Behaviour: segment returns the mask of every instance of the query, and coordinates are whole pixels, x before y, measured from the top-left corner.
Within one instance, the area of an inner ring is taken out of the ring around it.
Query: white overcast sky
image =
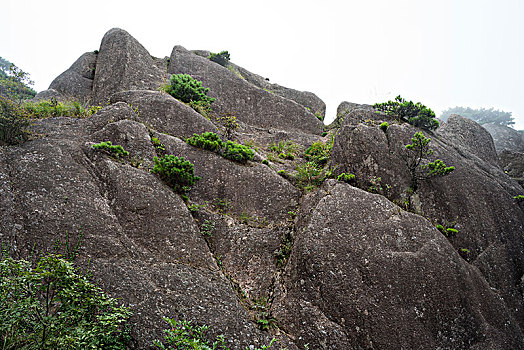
[[[439,115],[442,110],[452,106],[491,107],[512,112],[517,122],[516,129],[524,129],[524,0],[397,0],[249,1],[206,0],[198,1],[128,1],[99,0],[83,1],[2,0],[0,55],[31,74],[37,91],[46,89],[53,79],[69,67],[82,53],[98,49],[104,33],[114,27],[126,29],[155,57],[169,56],[174,45],[182,45],[188,49],[229,50],[233,62],[276,83],[292,88],[314,92],[328,104],[327,121],[334,119],[337,105],[343,101],[366,103],[383,102],[399,94],[408,99],[421,102],[434,110]]]

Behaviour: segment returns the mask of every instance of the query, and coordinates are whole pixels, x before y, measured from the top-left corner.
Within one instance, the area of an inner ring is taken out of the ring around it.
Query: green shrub
[[[222,335],[218,336],[215,341],[212,342],[207,339],[206,335],[209,329],[209,326],[196,326],[191,323],[191,321],[181,320],[176,320],[164,317],[163,319],[169,324],[169,329],[164,330],[165,335],[163,341],[157,340],[153,341],[153,345],[161,349],[214,350],[230,350],[226,345],[226,338]],[[269,349],[276,340],[274,337],[268,346],[264,345],[259,349],[259,348],[246,347],[246,350],[264,350]]]
[[[310,191],[318,187],[328,178],[332,176],[332,170],[324,168],[319,168],[315,162],[306,162],[305,164],[296,166],[296,172],[294,178],[298,187],[303,189],[307,191]]]
[[[524,195],[519,195],[512,197],[519,202],[520,202],[524,201]]]
[[[225,132],[226,139],[231,140],[233,136],[234,131],[238,129],[239,127],[236,116],[235,116],[230,112],[226,112],[219,117],[217,118],[217,122],[223,126]]]
[[[390,101],[383,103],[378,103],[372,106],[377,110],[385,112],[387,116],[392,116],[398,120],[407,122],[415,126],[428,130],[438,129],[439,123],[435,118],[435,114],[432,110],[418,102],[414,103],[411,101],[407,101],[400,96],[396,96],[395,101]]]
[[[194,133],[192,137],[185,139],[187,143],[195,147],[201,148],[203,149],[217,152],[221,150],[224,145],[224,143],[218,135],[212,132],[205,132],[200,135]]]
[[[0,144],[13,145],[25,142],[29,137],[30,133],[28,129],[31,125],[31,122],[26,112],[16,104],[9,100],[0,97]]]
[[[166,149],[164,144],[162,144],[160,140],[157,138],[153,136],[151,136],[151,142],[153,146],[154,146],[157,153],[161,153],[165,152]]]
[[[453,166],[448,167],[439,159],[432,162],[428,162],[428,158],[433,154],[433,150],[429,148],[430,138],[425,137],[422,132],[416,132],[411,139],[412,143],[405,145],[406,153],[402,155],[411,175],[411,187],[415,193],[418,188],[419,181],[428,179],[434,177],[439,177],[447,175],[455,169]]]
[[[332,144],[328,143],[326,144],[320,141],[314,143],[306,149],[305,154],[305,159],[309,162],[313,162],[318,167],[322,167],[326,165],[330,158],[331,152]]]
[[[265,160],[262,160],[262,164],[269,166],[270,166],[270,164],[268,160],[267,159],[263,159]]]
[[[229,55],[228,51],[222,51],[219,53],[210,53],[210,55],[208,58],[212,61],[221,65],[225,67],[227,67],[229,63],[230,59],[230,53]]]
[[[277,154],[279,158],[284,159],[288,159],[293,160],[300,150],[300,146],[291,140],[284,141],[280,141],[277,143],[273,143],[269,146],[268,150]]]
[[[454,228],[447,228],[446,231],[447,235],[450,236],[456,235],[458,232],[458,230]]]
[[[342,173],[337,177],[337,181],[344,182],[350,184],[348,183],[352,183],[355,181],[356,177],[354,174],[350,174]]]
[[[223,157],[241,163],[245,164],[249,160],[253,160],[255,152],[250,148],[232,141],[227,141],[224,148],[222,152]]]
[[[200,102],[204,104],[210,104],[216,100],[206,95],[209,91],[209,89],[202,86],[202,82],[193,78],[187,74],[173,74],[170,79],[170,82],[163,88],[166,92],[175,98],[185,103],[196,102]]]
[[[379,125],[381,126],[379,126],[382,131],[387,132],[387,131],[389,127],[389,126],[388,122],[384,122]]]
[[[75,268],[72,263],[57,255],[42,256],[34,267],[26,260],[15,260],[3,255],[0,264],[0,338],[2,349],[126,349],[130,338],[126,323],[132,313],[126,308],[118,305],[116,300],[105,295],[102,290],[92,283]]]
[[[64,117],[62,116],[73,117],[84,117],[96,113],[102,106],[91,106],[88,111],[77,101],[71,101],[59,102],[54,97],[49,100],[42,100],[37,102],[27,101],[22,106],[27,112],[35,118]]]
[[[165,155],[162,157],[154,157],[154,166],[152,172],[159,175],[162,180],[172,187],[175,192],[182,194],[189,192],[190,188],[201,178],[194,175],[194,165],[182,157],[178,157],[173,155]]]
[[[129,155],[129,152],[125,151],[123,147],[120,145],[112,145],[111,141],[104,141],[100,143],[92,145],[92,148],[97,149],[99,149],[105,151],[112,156],[116,158],[124,157]]]

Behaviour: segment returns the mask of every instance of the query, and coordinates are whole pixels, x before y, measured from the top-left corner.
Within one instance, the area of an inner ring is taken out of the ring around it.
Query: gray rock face
[[[424,216],[436,224],[449,225],[453,223],[460,233],[448,239],[457,251],[464,248],[469,250],[467,259],[479,268],[491,286],[499,291],[520,324],[524,324],[522,295],[517,286],[521,278],[524,265],[524,226],[524,214],[512,198],[521,191],[519,185],[508,177],[500,167],[487,162],[475,152],[470,151],[472,145],[479,144],[474,140],[462,140],[460,135],[466,137],[469,133],[463,133],[456,137],[449,138],[438,134],[430,136],[432,140],[430,145],[434,152],[434,159],[440,158],[448,165],[455,165],[455,170],[450,175],[425,181],[419,184],[420,208]],[[412,196],[405,191],[411,186],[410,175],[401,156],[405,151],[404,145],[410,142],[410,138],[418,130],[406,124],[398,125],[392,124],[385,134],[377,125],[345,125],[337,135],[332,154],[332,164],[338,165],[337,172],[349,172],[355,174],[357,179],[357,186],[367,189],[373,186],[371,179],[381,177],[381,189],[377,191],[400,205]],[[485,135],[479,135],[486,140]]]
[[[344,101],[337,108],[337,114],[335,119],[329,126],[329,128],[338,128],[345,124],[357,124],[367,119],[376,120],[383,120],[385,115],[381,114],[377,116],[375,111],[371,105],[353,103]]]
[[[507,175],[514,179],[518,182],[524,187],[524,153],[516,152],[508,150],[502,150],[499,155],[500,162],[503,168]]]
[[[470,119],[453,114],[448,118],[447,122],[437,129],[438,134],[442,135],[459,147],[466,147],[468,152],[472,153],[481,159],[495,166],[499,166],[497,153],[490,133],[475,122]]]
[[[92,97],[93,82],[95,74],[95,69],[98,55],[92,52],[87,52],[78,58],[69,69],[64,72],[52,81],[49,88],[57,91],[65,97],[68,98],[76,98],[83,102],[91,101]]]
[[[299,346],[309,343],[311,349],[369,349],[432,348],[511,349],[524,347],[522,334],[503,302],[491,290],[478,271],[463,260],[441,234],[425,218],[405,212],[381,196],[373,195],[348,185],[331,181],[316,194],[306,199],[301,209],[297,239],[280,290],[275,299],[274,309],[278,319],[286,325],[285,330],[296,339]]]
[[[491,135],[494,141],[495,147],[498,153],[505,149],[512,151],[520,152],[524,152],[524,134],[516,130],[509,127],[504,126],[490,123],[491,124],[484,124],[482,125]]]
[[[97,60],[93,86],[93,99],[95,103],[104,103],[115,93],[127,90],[156,90],[167,78],[165,72],[157,66],[159,62],[155,62],[146,49],[128,33],[122,29],[115,28],[107,32],[102,40]]]
[[[62,94],[57,91],[57,90],[52,89],[48,89],[37,93],[33,99],[32,100],[36,102],[43,100],[49,100],[53,98],[57,99],[58,100],[62,100],[63,98]]]
[[[111,102],[125,102],[138,109],[139,119],[155,128],[156,130],[184,138],[191,137],[193,133],[214,132],[218,131],[215,125],[188,106],[165,93],[158,91],[133,90],[115,94],[111,96]]]
[[[229,112],[233,113],[241,122],[262,128],[271,128],[289,130],[295,130],[315,134],[321,134],[322,124],[313,114],[295,102],[283,98],[254,86],[227,69],[207,59],[197,55],[179,46],[175,46],[172,52],[168,73],[173,74],[189,74],[194,78],[203,82],[204,87],[210,88],[209,96],[217,98],[212,106],[214,111],[218,114]]]
[[[267,90],[281,97],[294,101],[308,109],[313,113],[325,117],[326,106],[324,102],[317,96],[314,93],[306,91],[300,91],[292,89],[276,84],[270,83],[269,80],[257,74],[251,72],[237,65],[230,63],[233,71],[250,83],[262,89]]]

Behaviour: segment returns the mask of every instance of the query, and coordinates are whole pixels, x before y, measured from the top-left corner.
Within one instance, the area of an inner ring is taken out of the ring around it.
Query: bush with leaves
[[[194,165],[190,162],[181,157],[173,155],[165,155],[162,157],[154,157],[154,166],[152,172],[159,175],[162,180],[172,187],[174,191],[180,194],[184,194],[187,193],[200,177],[194,175]]]
[[[129,155],[129,152],[125,151],[123,147],[120,145],[113,145],[111,141],[104,141],[97,144],[92,144],[92,148],[101,150],[116,158],[121,158],[125,157]]]
[[[200,103],[210,105],[216,99],[208,96],[209,88],[204,88],[201,81],[195,79],[187,74],[173,74],[170,79],[170,81],[164,88],[163,90],[175,98],[185,103]]]
[[[236,116],[232,113],[230,112],[226,112],[219,117],[217,118],[217,122],[223,126],[225,132],[224,132],[226,139],[231,140],[232,140],[233,136],[233,134],[239,127]]]
[[[331,154],[331,150],[333,145],[333,139],[331,142],[325,143],[319,141],[314,143],[306,149],[305,153],[305,157],[307,161],[315,163],[318,167],[322,167],[326,165],[330,158]]]
[[[0,144],[13,145],[25,142],[29,137],[29,128],[31,124],[31,121],[28,114],[17,104],[9,100],[0,97]]]
[[[253,160],[255,152],[250,148],[232,141],[227,141],[222,152],[222,156],[227,159],[229,159],[241,163],[245,164],[249,160]]]
[[[356,176],[353,174],[342,173],[337,177],[337,181],[348,183],[348,184],[353,183],[356,181]]]
[[[64,259],[59,255],[42,256],[34,266],[26,260],[15,260],[9,257],[3,252],[0,262],[0,343],[3,349],[126,349],[131,337],[126,325],[131,313],[126,307],[119,306],[116,300],[105,295],[101,289],[92,283],[75,268],[71,262]]]
[[[196,326],[191,323],[191,321],[182,320],[178,321],[170,318],[163,318],[168,323],[170,328],[164,331],[165,335],[163,340],[156,340],[152,343],[158,348],[163,349],[212,350],[230,350],[227,346],[225,337],[221,335],[217,337],[215,341],[212,342],[206,338],[206,334],[209,329],[209,326]],[[262,350],[269,349],[276,340],[274,337],[268,346],[264,345],[260,348],[246,347],[246,350]]]
[[[23,71],[12,63],[0,57],[0,94],[9,99],[18,103],[23,100],[32,98],[36,95],[36,91],[29,86],[35,84],[30,78],[29,74]]]
[[[434,177],[439,177],[447,175],[455,169],[453,166],[448,166],[439,159],[429,163],[429,157],[433,154],[433,150],[429,148],[430,138],[425,137],[422,132],[418,132],[413,135],[410,144],[406,144],[405,147],[406,152],[402,154],[411,176],[411,187],[415,193],[418,188],[419,181],[428,179]]]
[[[103,107],[99,106],[93,106],[88,109],[84,108],[84,106],[77,101],[72,100],[70,101],[59,102],[54,97],[49,100],[43,100],[36,102],[29,101],[22,104],[22,107],[35,118],[61,117],[65,116],[70,117],[85,117],[95,113]]]
[[[383,103],[378,103],[372,106],[377,110],[385,112],[389,116],[396,118],[399,121],[404,121],[422,129],[431,130],[438,128],[439,124],[438,120],[435,119],[435,113],[430,109],[419,102],[415,103],[411,101],[407,101],[400,96],[395,97],[395,101],[390,101]]]
[[[189,138],[185,139],[187,143],[195,147],[201,148],[207,150],[217,152],[221,150],[225,143],[221,140],[220,136],[212,132],[205,132],[201,134],[194,134]]]
[[[230,55],[228,51],[222,51],[219,53],[210,53],[210,55],[208,58],[212,61],[221,65],[225,67],[227,67],[229,63],[230,59]]]

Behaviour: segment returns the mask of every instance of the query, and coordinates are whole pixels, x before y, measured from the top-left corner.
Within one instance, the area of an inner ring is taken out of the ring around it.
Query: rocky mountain
[[[369,106],[343,102],[335,122],[327,128],[322,123],[326,105],[314,94],[281,87],[234,64],[225,67],[208,59],[207,51],[190,51],[175,45],[169,58],[155,58],[125,30],[113,29],[106,33],[98,51],[84,54],[37,97],[75,98],[105,107],[89,118],[48,118],[35,121],[33,139],[17,146],[0,147],[1,240],[9,243],[19,257],[52,250],[55,241],[71,237],[74,244],[81,238],[77,265],[88,268],[104,290],[130,307],[134,347],[143,349],[152,347],[152,340],[162,338],[163,316],[210,325],[210,338],[223,333],[231,349],[258,348],[276,338],[275,349],[387,349],[524,349],[524,204],[514,199],[524,189],[502,169],[490,134],[470,120],[455,115],[434,132],[425,132],[435,156],[456,169],[448,175],[421,182],[415,194],[410,190],[412,178],[405,162],[405,146],[419,129],[376,112]],[[245,164],[226,159],[215,152],[191,146],[183,140],[195,133],[212,132],[225,136],[224,126],[158,89],[173,74],[186,73],[201,81],[215,101],[212,105],[215,116],[234,114],[240,127],[232,132],[236,141],[256,148],[255,158]],[[190,161],[200,179],[193,187],[186,201],[151,171],[154,156],[173,154]],[[319,172],[311,171],[305,151],[313,144],[328,150],[327,166]],[[102,140],[123,146],[130,154],[123,162],[91,147]],[[356,175],[350,183],[335,180],[343,173]]]

